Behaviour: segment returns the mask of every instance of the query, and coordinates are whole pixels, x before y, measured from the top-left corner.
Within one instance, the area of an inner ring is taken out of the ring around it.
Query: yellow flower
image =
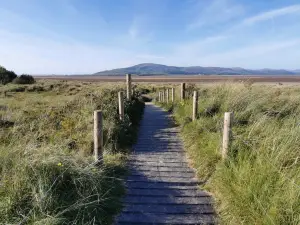
[[[63,166],[63,165],[60,161],[57,165],[61,167]]]

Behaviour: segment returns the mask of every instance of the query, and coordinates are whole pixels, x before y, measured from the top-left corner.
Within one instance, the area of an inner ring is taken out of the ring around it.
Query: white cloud
[[[204,51],[199,53],[198,55],[194,54],[189,55],[187,54],[182,58],[174,57],[176,58],[167,57],[170,61],[165,63],[175,62],[179,65],[185,65],[189,66],[193,65],[210,66],[236,67],[255,68],[263,68],[267,67],[274,68],[297,68],[298,64],[297,59],[300,54],[294,49],[300,47],[300,38],[296,39],[291,39],[283,41],[271,42],[266,42],[254,45],[242,47],[233,50],[229,50],[222,53],[216,53],[212,54],[207,49]]]
[[[231,36],[227,36],[217,35],[218,36],[213,36],[200,39],[193,41],[182,43],[177,44],[174,48],[174,55],[176,55],[180,58],[187,56],[195,56],[204,55],[208,52],[212,51],[213,47],[217,44],[222,42],[229,38]]]
[[[244,14],[244,8],[243,6],[239,4],[235,4],[232,0],[213,0],[212,2],[211,0],[209,5],[204,5],[203,2],[197,2],[197,4],[192,7],[191,13],[196,15],[194,20],[189,24],[187,26],[187,30],[191,30],[203,27],[204,26],[209,26],[217,24],[221,24],[227,22],[236,18]]]
[[[138,38],[138,31],[137,27],[133,24],[134,25],[131,25],[128,31],[128,33],[130,37],[130,38],[134,40]]]
[[[252,25],[259,22],[269,20],[278,17],[287,15],[292,14],[300,13],[300,5],[298,4],[299,5],[294,5],[282,8],[269,11],[265,12],[262,13],[252,17],[250,17],[246,19],[241,23],[244,25]]]
[[[79,13],[79,10],[72,4],[70,0],[60,0],[60,2],[59,2],[65,11],[67,13],[71,15],[75,15]]]
[[[194,65],[205,66],[242,66],[248,68],[270,67],[297,68],[300,54],[297,50],[300,46],[299,32],[289,33],[300,26],[291,27],[291,24],[287,24],[287,31],[277,35],[262,32],[256,33],[256,26],[250,29],[249,24],[259,25],[259,22],[280,16],[294,14],[300,11],[300,4],[262,13],[244,20],[238,29],[232,29],[204,38],[190,37],[181,36],[180,42],[174,43],[172,37],[163,50],[158,49],[160,42],[156,45],[153,33],[154,26],[150,26],[153,21],[149,18],[142,15],[135,15],[122,32],[113,36],[109,32],[107,37],[112,39],[105,43],[98,44],[78,41],[75,36],[69,37],[43,27],[36,22],[25,18],[12,12],[0,10],[0,64],[19,73],[48,74],[73,74],[92,73],[103,70],[129,66],[140,63],[149,62],[181,66],[190,66]],[[232,4],[227,0],[214,0],[194,22],[190,29],[195,29],[207,25],[211,26],[235,19],[243,14],[243,6]],[[81,13],[73,11],[71,5],[70,13]],[[29,28],[29,32],[19,27]],[[206,29],[202,27],[204,37]],[[191,42],[186,40],[194,38]],[[102,32],[108,32],[103,28]]]
[[[49,39],[23,35],[23,34],[7,32],[2,30],[0,33],[0,47],[1,51],[0,58],[0,64],[19,73],[46,74],[52,73],[57,74],[77,74],[92,73],[107,69],[112,69],[118,67],[126,67],[133,64],[142,63],[144,59],[143,57],[139,57],[137,53],[126,49],[116,48],[107,46],[95,45],[89,45],[77,42],[60,42]],[[140,51],[139,54],[144,55]]]

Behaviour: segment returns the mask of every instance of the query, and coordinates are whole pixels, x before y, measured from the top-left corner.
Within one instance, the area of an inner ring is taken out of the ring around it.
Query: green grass
[[[300,87],[279,87],[256,85],[236,84],[222,84],[211,86],[192,87],[199,91],[199,111],[197,120],[191,123],[192,108],[191,99],[181,102],[177,99],[174,105],[168,104],[160,104],[165,108],[173,111],[175,119],[182,128],[181,133],[183,137],[186,149],[193,166],[197,171],[199,179],[206,182],[204,188],[212,192],[216,200],[216,208],[219,215],[221,224],[274,224],[283,225],[300,224],[300,149],[299,145],[300,137]],[[222,142],[222,133],[224,112],[234,112],[233,137],[227,160],[222,161],[220,150]]]
[[[143,103],[136,98],[125,102],[125,119],[122,123],[118,118],[117,92],[125,87],[121,85],[104,85],[76,82],[52,81],[40,81],[33,85],[6,85],[0,87],[1,96],[0,101],[0,200],[0,224],[110,224],[114,216],[121,207],[120,199],[124,192],[122,179],[126,172],[126,153],[134,141],[137,133],[138,125],[143,109]],[[103,164],[99,166],[94,165],[92,153],[93,149],[93,112],[97,109],[102,109],[104,116],[104,145],[105,151]]]

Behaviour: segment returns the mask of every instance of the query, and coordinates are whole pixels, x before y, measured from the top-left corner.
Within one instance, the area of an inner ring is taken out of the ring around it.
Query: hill
[[[280,69],[279,70],[273,69],[267,69],[253,70],[236,67],[232,68],[214,67],[203,67],[199,66],[183,67],[170,66],[158,64],[148,63],[145,63],[125,68],[121,68],[110,70],[103,71],[95,73],[94,75],[123,75],[128,73],[132,74],[141,75],[200,75],[198,74],[208,75],[212,74],[217,75],[292,75],[296,74],[296,71],[292,71]]]

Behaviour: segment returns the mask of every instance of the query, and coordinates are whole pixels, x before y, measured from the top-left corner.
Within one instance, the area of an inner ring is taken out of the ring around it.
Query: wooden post
[[[185,98],[185,83],[181,83],[181,100],[184,100]]]
[[[169,103],[169,89],[167,87],[166,92],[166,102]]]
[[[162,102],[165,102],[165,91],[164,90],[160,93],[162,93]]]
[[[197,119],[198,107],[198,92],[196,91],[194,91],[193,96],[193,112],[192,119],[193,121]]]
[[[233,117],[233,113],[231,112],[225,112],[224,119],[224,127],[223,136],[222,153],[222,158],[225,159],[227,157],[229,145],[230,145],[231,132],[231,128]]]
[[[96,111],[94,111],[94,157],[96,162],[102,160],[103,156],[103,126],[102,115],[102,111],[98,110]]]
[[[158,92],[158,102],[160,102],[160,92]]]
[[[175,100],[175,88],[172,88],[171,93],[171,98],[172,104]]]
[[[121,90],[119,93],[118,91],[118,95],[119,111],[119,117],[122,122],[124,119],[124,100],[123,93]]]
[[[131,74],[126,74],[126,78],[127,90],[127,99],[130,100],[131,98],[131,90],[132,92],[131,87]]]

